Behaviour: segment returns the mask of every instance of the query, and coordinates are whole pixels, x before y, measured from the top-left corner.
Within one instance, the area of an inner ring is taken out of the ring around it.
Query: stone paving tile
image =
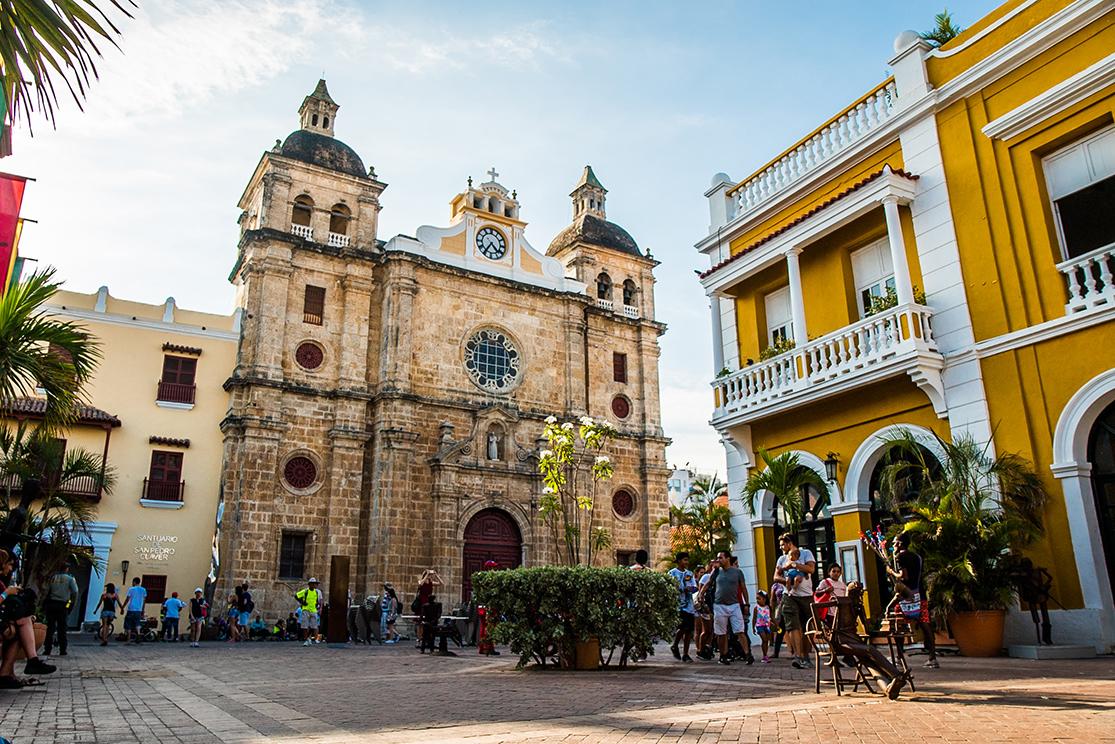
[[[332,649],[284,644],[212,644],[199,650],[184,646],[100,647],[77,642],[44,687],[0,694],[0,734],[15,742],[198,742],[237,742],[422,744],[426,742],[474,744],[589,742],[596,744],[684,744],[826,742],[941,744],[945,742],[1115,742],[1115,659],[1082,662],[946,659],[941,670],[915,670],[919,689],[895,703],[862,692],[838,697],[830,691],[814,695],[812,672],[792,669],[784,659],[768,665],[720,667],[702,662],[683,665],[671,659],[664,647],[646,663],[627,670],[580,673],[532,668],[516,671],[512,657],[485,658],[470,650],[454,658],[421,657],[408,645]]]

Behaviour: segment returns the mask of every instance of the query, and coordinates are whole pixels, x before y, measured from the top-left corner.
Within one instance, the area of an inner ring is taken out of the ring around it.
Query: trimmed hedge
[[[624,667],[628,659],[637,659],[654,652],[652,646],[656,639],[670,637],[678,621],[678,586],[668,575],[648,570],[634,571],[625,567],[600,568],[543,566],[510,570],[476,572],[472,580],[477,604],[486,606],[495,623],[490,632],[494,642],[508,645],[519,658],[518,667],[523,666],[533,659],[545,667],[549,659],[564,666],[572,665],[574,641],[599,638],[603,664],[608,665],[616,651],[620,652],[618,665]]]

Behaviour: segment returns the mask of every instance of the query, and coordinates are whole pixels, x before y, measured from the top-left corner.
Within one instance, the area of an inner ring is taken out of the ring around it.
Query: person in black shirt
[[[923,582],[924,568],[921,556],[909,550],[911,538],[910,533],[903,532],[895,540],[895,546],[898,550],[896,560],[899,567],[897,571],[889,566],[886,571],[904,585],[896,588],[896,599],[903,614],[909,623],[917,623],[923,635],[923,643],[929,657],[924,666],[931,668],[939,668],[935,646],[935,634],[930,622],[929,606],[924,589]]]

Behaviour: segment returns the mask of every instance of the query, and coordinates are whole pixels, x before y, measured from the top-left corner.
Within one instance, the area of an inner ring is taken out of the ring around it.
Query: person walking
[[[715,637],[713,631],[713,600],[715,593],[715,580],[718,569],[717,561],[713,558],[704,570],[703,574],[698,580],[698,591],[695,601],[697,613],[697,623],[698,631],[696,637],[697,657],[707,661],[714,659],[713,644]]]
[[[238,584],[229,596],[227,604],[227,619],[230,637],[227,642],[232,643],[239,641],[240,637],[240,630],[239,626],[240,614],[240,594],[243,588]]]
[[[762,654],[761,662],[769,663],[768,649],[770,644],[772,623],[767,591],[757,590],[756,605],[753,612],[752,627],[756,633],[760,637]]]
[[[400,604],[392,583],[385,583],[381,603],[381,637],[384,643],[392,644],[399,640],[400,636],[395,629],[396,622],[400,608]]]
[[[125,610],[124,628],[126,636],[125,645],[132,645],[132,638],[134,634],[136,646],[141,643],[144,607],[146,602],[147,591],[141,585],[140,577],[135,577],[127,592],[122,606]]]
[[[697,588],[693,573],[688,570],[689,560],[689,552],[680,550],[675,557],[675,567],[667,573],[678,583],[679,597],[679,624],[670,648],[674,657],[684,662],[692,662],[689,652],[695,628],[695,608],[693,598]],[[678,649],[679,642],[683,644],[684,654]]]
[[[200,638],[203,625],[208,614],[209,604],[204,598],[203,588],[197,587],[190,601],[189,619],[190,623],[191,642],[190,646],[196,648],[200,647]]]
[[[302,646],[310,646],[312,639],[316,638],[319,630],[319,613],[323,604],[322,594],[318,588],[318,582],[316,578],[310,578],[307,587],[296,593],[295,597],[300,607],[299,625],[300,629],[299,639],[303,641]]]
[[[796,536],[791,533],[785,533],[780,537],[779,542],[783,555],[778,559],[773,580],[787,587],[791,584],[786,575],[788,571],[795,570],[802,574],[800,581],[793,582],[794,589],[788,589],[782,600],[781,614],[785,629],[785,635],[793,658],[792,665],[796,668],[812,668],[813,664],[808,657],[809,650],[804,633],[804,627],[811,615],[811,606],[813,602],[813,576],[816,566],[815,558],[810,550],[798,547]],[[792,559],[791,554],[799,550],[797,560]]]
[[[42,607],[47,627],[46,639],[43,645],[44,656],[51,656],[55,635],[57,635],[57,643],[61,657],[67,655],[67,628],[70,609],[80,596],[80,590],[74,577],[67,571],[63,570],[54,575],[45,587]]]
[[[246,641],[249,640],[249,628],[251,620],[251,616],[255,609],[254,601],[249,590],[250,584],[246,580],[241,586],[238,595],[238,603],[240,635],[240,640]]]
[[[177,643],[179,640],[179,629],[180,613],[182,609],[186,607],[186,603],[180,600],[177,592],[172,592],[172,596],[164,602],[163,608],[165,613],[164,626],[164,641]]]
[[[930,622],[929,604],[924,588],[924,569],[922,557],[910,550],[911,534],[903,531],[895,540],[894,544],[897,549],[896,559],[899,567],[898,571],[888,566],[887,572],[902,583],[911,594],[905,597],[897,596],[900,610],[910,623],[916,623],[922,632],[924,647],[929,657],[924,666],[928,668],[939,668],[935,645],[935,634]]]
[[[435,587],[445,585],[435,569],[427,569],[420,577],[417,596],[411,607],[416,616],[416,648],[422,648],[423,624],[421,620],[424,614],[424,607],[429,603]]]
[[[715,593],[713,610],[714,632],[719,646],[720,656],[718,663],[727,665],[731,663],[728,657],[729,640],[728,635],[729,630],[736,635],[741,645],[750,645],[747,641],[741,601],[749,603],[742,570],[731,565],[731,556],[724,550],[718,554],[719,568],[715,580]],[[749,654],[745,654],[745,663],[750,664],[754,661]]]
[[[116,617],[116,609],[121,605],[114,583],[108,583],[98,602],[98,609],[101,625],[99,633],[101,646],[107,646],[110,633],[110,628]]]

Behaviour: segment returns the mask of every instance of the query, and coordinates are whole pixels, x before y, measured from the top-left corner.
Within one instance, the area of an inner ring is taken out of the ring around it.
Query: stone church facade
[[[377,592],[389,580],[409,598],[422,569],[436,568],[447,585],[439,592],[448,603],[469,596],[471,572],[491,558],[506,566],[545,564],[553,559],[553,546],[536,513],[542,485],[536,465],[545,416],[568,420],[587,414],[607,421],[621,433],[608,452],[616,464],[615,476],[597,500],[597,518],[613,531],[613,548],[601,561],[627,563],[632,552],[645,547],[655,560],[668,550],[668,529],[655,530],[655,522],[668,514],[664,436],[660,424],[657,340],[666,327],[654,320],[653,261],[622,229],[605,219],[606,191],[588,166],[573,193],[574,221],[542,254],[527,243],[517,195],[490,178],[454,197],[448,227],[420,227],[414,237],[377,238],[377,219],[385,187],[353,150],[333,137],[337,107],[322,80],[300,108],[301,128],[263,155],[241,199],[241,237],[232,274],[244,320],[236,367],[226,384],[231,400],[224,430],[223,504],[217,540],[218,598],[235,582],[250,580],[257,604],[267,615],[289,612],[292,594],[312,575],[327,585],[330,556],[350,556],[353,599]]]

